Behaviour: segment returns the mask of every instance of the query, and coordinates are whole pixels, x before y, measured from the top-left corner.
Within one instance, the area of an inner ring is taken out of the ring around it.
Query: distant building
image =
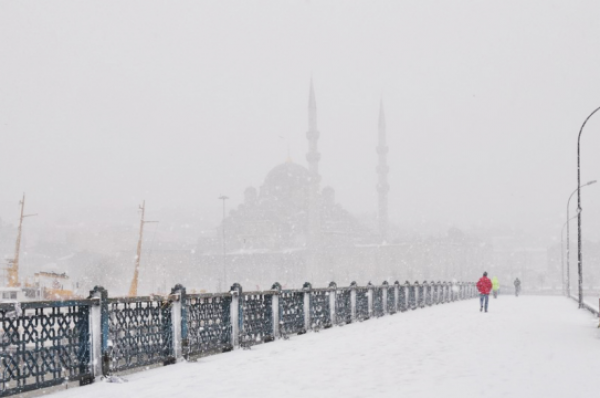
[[[269,172],[260,188],[249,187],[244,190],[244,202],[228,213],[216,236],[201,241],[196,254],[194,272],[189,273],[190,283],[213,289],[226,277],[226,289],[234,282],[240,282],[248,288],[269,288],[274,281],[297,287],[307,280],[322,286],[332,280],[347,284],[353,279],[364,285],[372,278],[380,278],[372,283],[381,283],[384,279],[405,278],[409,279],[466,277],[475,267],[478,273],[488,248],[450,231],[447,238],[402,243],[389,234],[388,207],[388,171],[385,115],[381,103],[379,116],[377,153],[379,159],[377,167],[378,220],[376,231],[369,229],[336,202],[335,192],[332,187],[320,188],[318,138],[316,98],[311,80],[309,96],[307,137],[309,149],[306,157],[308,168],[289,160],[276,166]],[[435,267],[438,271],[429,273]]]

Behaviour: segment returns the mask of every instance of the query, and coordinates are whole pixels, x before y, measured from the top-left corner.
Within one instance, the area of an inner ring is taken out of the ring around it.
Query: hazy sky
[[[15,222],[19,195],[26,191],[31,208],[50,220],[64,214],[69,207],[101,209],[109,220],[112,208],[130,208],[135,219],[137,204],[144,198],[151,209],[170,207],[198,212],[217,222],[220,216],[219,194],[230,195],[232,206],[240,202],[247,185],[260,186],[269,170],[286,159],[288,145],[294,161],[305,165],[308,85],[312,73],[316,90],[323,184],[335,187],[337,201],[353,213],[375,213],[377,115],[380,98],[384,101],[388,127],[391,217],[398,225],[414,228],[422,224],[440,227],[512,226],[534,232],[544,239],[559,237],[569,193],[576,187],[576,147],[578,130],[584,118],[600,103],[600,3],[596,1],[308,1],[6,1],[0,1],[0,218]],[[583,140],[583,180],[600,178],[600,114],[588,124]],[[600,239],[600,184],[585,189],[585,237]]]

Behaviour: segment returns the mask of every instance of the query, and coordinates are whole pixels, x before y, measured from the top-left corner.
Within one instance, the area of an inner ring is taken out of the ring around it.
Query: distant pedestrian
[[[515,294],[518,298],[519,292],[520,294],[521,283],[519,279],[520,278],[516,278],[514,282],[515,290]]]
[[[499,286],[499,281],[496,275],[492,279],[493,293],[493,297],[496,298],[497,298],[499,290],[500,284]]]
[[[488,310],[488,304],[490,291],[492,290],[492,283],[487,276],[487,272],[484,272],[483,275],[476,284],[477,288],[480,293],[480,312],[484,310],[484,308],[486,313]]]

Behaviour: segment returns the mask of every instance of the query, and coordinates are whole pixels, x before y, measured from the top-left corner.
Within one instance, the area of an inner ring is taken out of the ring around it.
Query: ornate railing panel
[[[373,316],[380,317],[384,315],[383,298],[383,287],[379,286],[375,286],[371,288],[372,294],[372,306]]]
[[[110,370],[114,372],[143,366],[147,366],[167,361],[172,358],[172,340],[171,307],[170,303],[157,297],[132,297],[130,298],[114,298],[108,299],[108,318],[109,334],[108,355],[110,359]]]
[[[304,291],[284,290],[279,294],[279,313],[280,318],[279,322],[280,326],[280,332],[286,336],[292,334],[301,334],[306,332],[305,326]]]
[[[408,307],[413,310],[417,309],[417,292],[416,287],[417,286],[408,284]]]
[[[444,282],[442,287],[443,289],[443,302],[446,303],[450,302],[451,300],[451,289],[450,285],[446,282]]]
[[[424,294],[424,287],[423,285],[418,283],[419,282],[415,282],[415,284],[417,292],[417,306],[418,308],[422,308],[425,306],[424,299],[425,299]]]
[[[79,301],[29,302],[18,304],[0,304],[0,323],[2,327],[0,331],[0,397],[60,384],[68,380],[80,380],[84,378],[91,378],[90,357],[89,313],[93,300],[77,300]]]
[[[408,300],[407,293],[407,287],[406,285],[402,285],[400,286],[399,287],[399,292],[398,303],[399,311],[403,312],[407,310],[409,308],[407,298]]]
[[[396,298],[395,295],[396,287],[394,286],[388,286],[387,289],[387,307],[386,309],[389,314],[395,314],[396,312],[395,302]]]
[[[229,293],[225,294],[190,294],[186,295],[185,303],[188,313],[188,339],[187,346],[188,352],[183,354],[189,356],[206,355],[212,353],[217,353],[227,351],[232,349],[232,329],[231,314],[232,296]]]
[[[327,328],[332,326],[330,308],[330,293],[329,289],[318,289],[310,291],[311,326],[314,330],[318,330],[322,328]]]
[[[335,303],[336,319],[336,325],[342,325],[351,323],[352,319],[351,306],[351,291],[347,287],[342,289],[338,289],[335,291],[336,297]]]
[[[435,283],[434,288],[435,304],[439,304],[443,303],[443,301],[442,284],[438,281],[439,282]]]
[[[361,321],[369,319],[369,314],[368,291],[369,289],[365,287],[356,287],[356,314],[357,320]]]
[[[422,288],[424,293],[424,297],[423,304],[427,306],[431,306],[433,302],[432,301],[432,285],[426,282],[424,282]]]
[[[243,346],[250,346],[264,342],[272,341],[274,339],[273,330],[273,307],[272,309],[273,295],[277,292],[244,292],[241,298],[242,329],[240,335],[240,341]]]

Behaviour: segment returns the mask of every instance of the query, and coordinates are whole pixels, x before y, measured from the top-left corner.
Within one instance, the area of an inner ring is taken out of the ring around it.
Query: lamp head
[[[591,185],[597,182],[597,180],[591,180],[593,181],[589,181],[586,185]]]

